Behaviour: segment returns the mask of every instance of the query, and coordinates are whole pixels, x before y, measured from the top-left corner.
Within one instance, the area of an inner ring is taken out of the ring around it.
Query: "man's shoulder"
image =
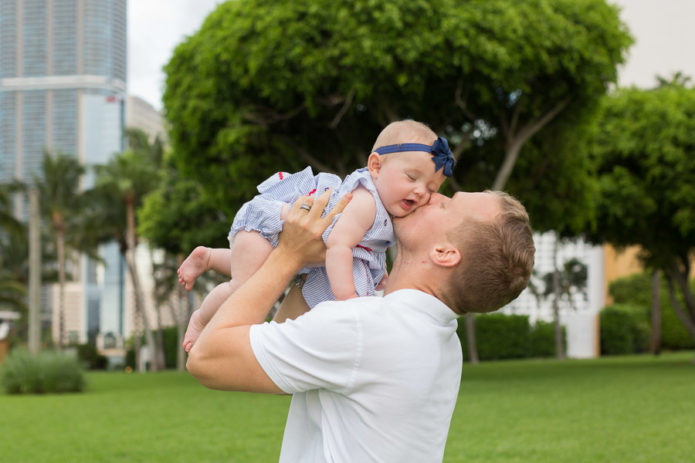
[[[353,312],[365,310],[370,310],[383,304],[383,298],[376,296],[363,296],[341,301],[324,301],[315,306],[309,313],[314,312],[317,314],[326,315],[338,314],[342,312]]]

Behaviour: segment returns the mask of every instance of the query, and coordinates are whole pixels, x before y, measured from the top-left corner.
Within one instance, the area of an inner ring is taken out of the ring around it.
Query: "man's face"
[[[407,248],[417,248],[422,245],[426,247],[441,240],[446,240],[447,231],[465,221],[491,222],[501,211],[500,198],[491,193],[477,192],[472,193],[458,192],[452,198],[436,193],[432,194],[429,202],[412,213],[404,217],[393,219],[394,230],[399,243]]]

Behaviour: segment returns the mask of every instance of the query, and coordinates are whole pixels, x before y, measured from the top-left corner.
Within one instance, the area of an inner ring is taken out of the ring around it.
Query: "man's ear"
[[[382,162],[381,155],[373,151],[369,156],[367,166],[369,171],[373,178],[376,178],[382,166]]]
[[[433,247],[429,254],[431,261],[436,265],[443,267],[455,267],[461,260],[461,254],[459,250],[450,243],[441,243],[443,244],[438,244]]]

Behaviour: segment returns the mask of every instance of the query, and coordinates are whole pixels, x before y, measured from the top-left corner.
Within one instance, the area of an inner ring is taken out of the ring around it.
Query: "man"
[[[193,347],[188,362],[189,371],[205,386],[220,389],[293,394],[281,455],[281,462],[441,462],[461,376],[461,347],[456,334],[456,318],[463,312],[493,311],[515,298],[528,283],[533,264],[534,248],[527,214],[519,202],[501,192],[457,193],[452,199],[435,193],[428,204],[403,218],[394,220],[398,251],[383,298],[368,297],[322,303],[301,317],[281,323],[262,323],[269,309],[298,270],[310,262],[321,262],[325,249],[319,235],[345,205],[345,200],[323,218],[319,217],[329,196],[318,197],[308,213],[296,203],[287,218],[280,242],[261,269],[225,302]]]

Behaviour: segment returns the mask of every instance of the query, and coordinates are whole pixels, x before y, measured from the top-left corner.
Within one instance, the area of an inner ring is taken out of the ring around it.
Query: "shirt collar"
[[[448,323],[456,319],[460,316],[439,299],[432,295],[416,289],[400,289],[386,295],[384,297],[401,303],[416,311],[427,313],[443,323]]]

